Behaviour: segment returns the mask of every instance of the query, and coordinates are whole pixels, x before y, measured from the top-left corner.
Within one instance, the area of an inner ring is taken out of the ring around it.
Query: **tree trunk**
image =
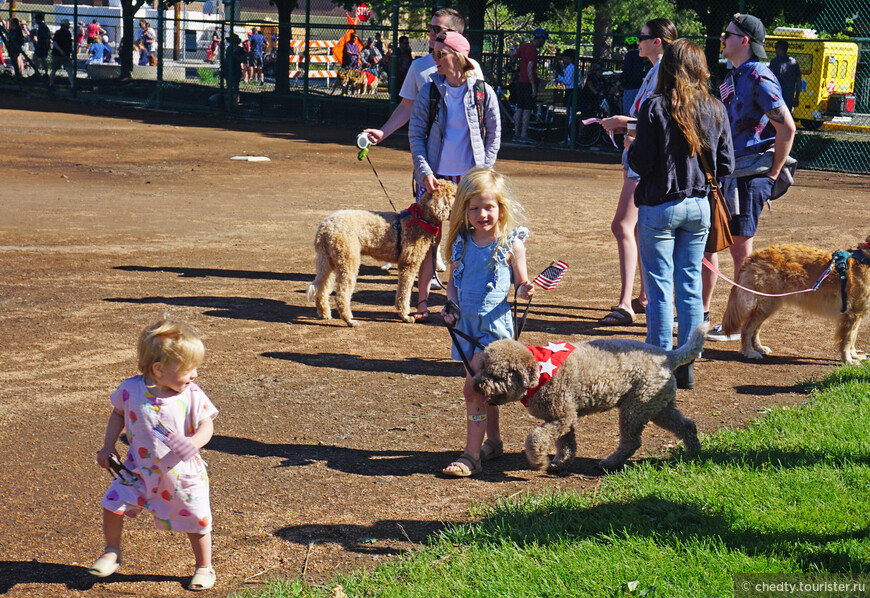
[[[121,69],[120,76],[121,80],[131,78],[133,62],[133,43],[136,37],[135,32],[134,14],[144,5],[144,0],[120,0],[122,11],[122,45],[124,50],[120,58]],[[158,9],[162,10],[165,8],[161,3]],[[158,35],[162,35],[161,31]]]
[[[593,39],[593,58],[610,58],[612,38],[602,34],[612,30],[612,16],[608,7],[600,4],[596,9],[594,24],[594,31],[596,34]]]
[[[470,43],[470,53],[472,57],[479,61],[481,59],[483,48],[483,31],[485,28],[485,12],[486,4],[485,0],[471,0],[468,4],[467,26],[465,34]]]

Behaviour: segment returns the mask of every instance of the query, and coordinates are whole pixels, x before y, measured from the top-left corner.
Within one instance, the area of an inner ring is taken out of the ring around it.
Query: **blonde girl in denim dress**
[[[445,308],[441,313],[445,321],[485,345],[502,338],[513,338],[514,327],[508,297],[511,284],[516,284],[518,298],[529,301],[535,289],[528,279],[524,243],[530,233],[527,228],[515,226],[524,213],[522,207],[509,194],[507,178],[491,169],[471,169],[462,177],[452,210],[447,245],[452,248],[447,295],[460,307],[461,317],[457,320]],[[453,477],[469,477],[482,471],[481,462],[503,455],[503,443],[500,436],[498,407],[486,405],[486,398],[473,390],[471,373],[467,372],[463,391],[467,410],[465,450],[460,457],[442,470],[443,474]],[[481,350],[463,339],[458,339],[466,356],[473,354],[471,365],[474,370],[479,366]],[[461,359],[455,345],[452,350],[453,359]]]

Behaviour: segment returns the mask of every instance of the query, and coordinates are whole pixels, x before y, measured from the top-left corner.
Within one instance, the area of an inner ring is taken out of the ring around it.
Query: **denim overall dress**
[[[508,296],[513,276],[512,268],[507,262],[513,240],[517,239],[524,243],[530,233],[526,227],[520,227],[509,233],[507,244],[498,245],[498,239],[485,246],[478,246],[469,238],[458,237],[453,246],[451,260],[454,264],[453,281],[457,290],[458,302],[462,315],[456,325],[457,329],[476,339],[484,346],[498,339],[513,339],[514,327]],[[481,350],[462,338],[457,338],[464,353],[470,357]],[[453,359],[462,360],[454,344],[451,353]]]

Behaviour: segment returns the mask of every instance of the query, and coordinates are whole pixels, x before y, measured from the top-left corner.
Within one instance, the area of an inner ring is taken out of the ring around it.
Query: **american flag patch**
[[[559,260],[550,265],[533,280],[533,284],[535,284],[546,290],[552,290],[561,280],[568,268],[568,264],[563,261]]]
[[[724,103],[733,93],[734,95],[735,90],[731,76],[725,78],[725,81],[719,86],[720,98]]]

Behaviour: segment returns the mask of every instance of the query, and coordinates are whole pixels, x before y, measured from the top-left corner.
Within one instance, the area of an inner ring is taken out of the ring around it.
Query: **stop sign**
[[[356,12],[356,16],[359,22],[364,23],[369,19],[371,11],[369,6],[365,4],[362,4],[357,7]]]

